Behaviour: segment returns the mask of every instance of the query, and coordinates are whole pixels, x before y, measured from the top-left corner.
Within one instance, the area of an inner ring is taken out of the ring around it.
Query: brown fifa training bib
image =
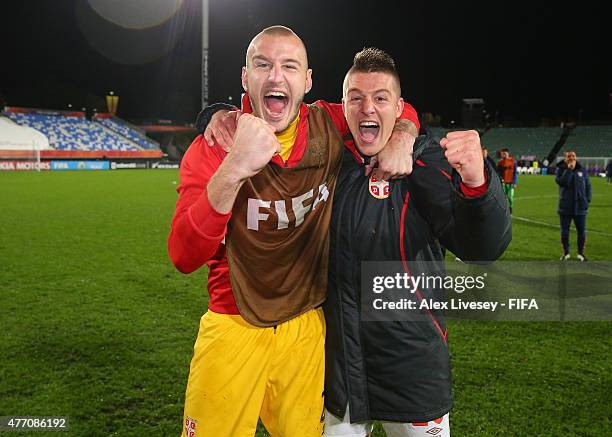
[[[339,133],[325,110],[317,105],[309,105],[307,145],[302,159],[295,167],[289,168],[270,163],[258,174],[247,181],[239,191],[228,226],[226,245],[232,290],[239,310],[243,318],[253,325],[267,327],[286,321],[322,304],[326,296],[328,270],[329,236],[333,195],[340,166],[344,145]]]

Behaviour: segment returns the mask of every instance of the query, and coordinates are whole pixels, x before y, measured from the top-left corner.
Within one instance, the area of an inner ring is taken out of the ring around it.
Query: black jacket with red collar
[[[485,162],[488,184],[484,194],[473,198],[464,196],[460,184],[460,177],[449,165],[438,142],[430,136],[419,136],[415,144],[415,150],[423,150],[412,174],[407,179],[390,181],[387,189],[364,175],[363,163],[355,153],[345,150],[335,194],[331,228],[328,296],[324,306],[327,325],[325,403],[327,410],[342,418],[349,403],[351,422],[378,420],[409,422],[434,420],[448,412],[452,405],[450,359],[446,339],[446,324],[440,312],[432,311],[415,320],[364,321],[364,294],[372,291],[362,287],[362,269],[367,261],[397,261],[411,276],[417,276],[434,266],[444,271],[444,246],[463,260],[492,261],[502,254],[511,240],[511,224],[507,202],[495,169]],[[430,290],[417,297],[437,297],[440,290]]]

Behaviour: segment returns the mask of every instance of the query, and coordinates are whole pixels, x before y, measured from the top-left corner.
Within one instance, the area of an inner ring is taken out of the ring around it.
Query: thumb
[[[277,138],[274,139],[276,139],[275,144],[276,151],[275,152],[276,154],[280,154],[282,149],[281,145]]]
[[[412,158],[408,163],[406,167],[406,174],[408,175],[412,174],[413,171],[413,167],[414,161]]]

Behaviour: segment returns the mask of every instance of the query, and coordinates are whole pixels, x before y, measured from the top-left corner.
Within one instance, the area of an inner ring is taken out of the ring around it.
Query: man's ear
[[[403,111],[404,107],[404,103],[403,98],[400,97],[398,100],[397,105],[397,109],[396,107],[397,113],[396,118],[399,118]]]
[[[248,92],[247,85],[247,68],[248,67],[244,66],[242,68],[241,78],[242,82],[242,86],[245,92]]]
[[[312,86],[312,69],[308,69],[307,72],[306,82],[305,93],[307,93],[311,90]]]

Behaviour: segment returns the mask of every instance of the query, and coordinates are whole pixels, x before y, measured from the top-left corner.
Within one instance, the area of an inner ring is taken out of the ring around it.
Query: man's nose
[[[269,76],[268,80],[275,83],[279,83],[284,81],[284,78],[282,72],[282,67],[280,66],[273,66],[270,70]]]
[[[368,97],[363,98],[362,111],[365,114],[370,114],[374,113],[374,103],[372,99]]]

